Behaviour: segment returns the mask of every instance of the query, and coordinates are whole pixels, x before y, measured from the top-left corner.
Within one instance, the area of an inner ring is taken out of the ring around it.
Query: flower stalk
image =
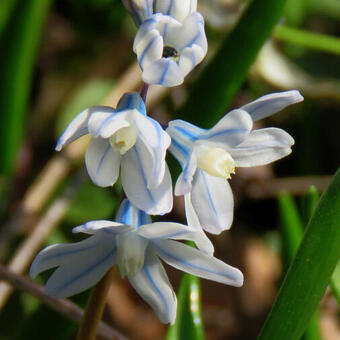
[[[76,340],[93,340],[96,338],[98,326],[101,320],[110,286],[113,279],[115,269],[112,267],[105,275],[95,286],[92,290],[86,310],[82,320],[80,328],[79,328]]]

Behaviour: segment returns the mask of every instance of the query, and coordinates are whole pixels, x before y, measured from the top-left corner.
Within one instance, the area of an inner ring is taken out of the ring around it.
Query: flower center
[[[110,137],[109,141],[112,147],[116,150],[122,155],[123,155],[130,149],[135,145],[137,137],[137,129],[133,126],[129,126],[119,129],[114,135]]]
[[[164,58],[175,58],[173,59],[177,60],[179,56],[178,53],[178,52],[174,47],[168,46],[164,46],[162,56]]]
[[[198,167],[209,174],[215,176],[224,178],[229,179],[231,178],[231,174],[235,174],[235,162],[231,156],[228,152],[221,148],[215,147],[209,147],[201,145],[196,149],[198,161]]]
[[[117,262],[119,267],[120,273],[122,277],[127,276],[134,276],[140,271],[144,264],[145,250],[148,244],[147,240],[132,232],[126,232],[128,233],[119,234],[117,237]]]

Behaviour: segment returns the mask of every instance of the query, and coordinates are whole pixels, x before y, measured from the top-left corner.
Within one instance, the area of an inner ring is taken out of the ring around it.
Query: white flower
[[[169,87],[179,85],[184,81],[184,77],[198,64],[202,61],[207,51],[207,42],[204,29],[204,20],[200,13],[194,12],[184,17],[180,17],[176,14],[177,20],[174,17],[160,13],[156,13],[144,21],[140,26],[134,41],[133,49],[137,56],[139,64],[142,70],[142,77],[144,81],[149,84],[156,84]],[[157,4],[162,2],[158,0]]]
[[[176,183],[175,195],[185,195],[186,208],[194,209],[201,225],[206,231],[216,234],[230,228],[233,218],[233,195],[227,180],[234,174],[237,167],[248,167],[268,164],[291,153],[291,147],[294,143],[293,137],[281,129],[275,128],[266,128],[251,131],[253,126],[253,121],[266,117],[279,111],[289,105],[302,101],[304,99],[297,90],[266,95],[238,109],[232,111],[223,117],[215,126],[208,130],[203,129],[181,120],[175,120],[169,123],[167,131],[171,137],[172,143],[169,149],[181,164],[183,170]]]
[[[167,222],[161,222],[151,223],[150,217],[143,212],[133,207],[128,200],[124,200],[116,216],[119,223],[108,221],[92,221],[73,229],[73,232],[79,232],[91,234],[92,236],[78,243],[53,245],[46,248],[39,253],[32,264],[30,274],[33,278],[45,270],[58,267],[49,279],[45,287],[48,294],[57,297],[67,297],[83,291],[97,283],[113,265],[118,264],[119,269],[122,276],[127,276],[131,284],[141,296],[155,311],[162,323],[175,323],[177,299],[159,258],[176,268],[200,277],[238,287],[243,285],[243,275],[239,270],[228,265],[212,256],[210,242],[203,233],[182,224]],[[175,240],[193,240],[197,246],[206,251],[205,253]]]
[[[121,99],[115,111],[112,107],[97,106],[84,110],[74,118],[58,141],[56,150],[60,151],[65,145],[86,134],[90,134],[92,138],[86,151],[85,160],[89,175],[94,183],[99,186],[104,187],[113,185],[117,180],[121,168],[121,179],[124,191],[134,205],[150,214],[164,214],[172,210],[172,184],[168,168],[165,161],[166,150],[170,144],[170,138],[157,122],[146,115],[144,102],[138,93],[127,93]]]
[[[126,8],[130,13],[136,24],[138,26],[148,17],[152,15],[153,11],[153,4],[154,0],[122,0],[123,3]]]

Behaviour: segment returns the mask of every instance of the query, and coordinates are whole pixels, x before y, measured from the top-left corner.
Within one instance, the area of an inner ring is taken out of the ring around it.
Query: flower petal
[[[198,64],[202,61],[206,53],[201,47],[195,44],[190,47],[186,47],[181,53],[179,60],[179,66],[182,71],[184,76],[185,76]]]
[[[184,79],[184,76],[182,71],[174,60],[163,58],[154,62],[144,69],[142,74],[142,78],[145,83],[161,85],[166,87],[170,87],[177,86],[183,83]]]
[[[230,153],[238,167],[249,167],[267,164],[282,158],[291,153],[291,147],[294,143],[294,139],[287,133],[284,130],[276,128],[266,128],[252,131],[246,140],[235,148],[229,150]]]
[[[117,105],[116,112],[118,112],[128,110],[132,110],[136,109],[137,111],[145,116],[146,114],[146,109],[145,104],[143,100],[138,92],[129,92],[131,93],[126,93],[122,96]]]
[[[252,120],[249,114],[243,110],[237,109],[232,111],[227,114],[212,128],[208,130],[208,131],[201,135],[201,139],[205,139],[205,140],[210,142],[219,144],[225,147],[232,147],[239,144],[244,141],[250,132],[252,128],[253,124]]]
[[[196,245],[200,250],[209,255],[213,255],[214,251],[214,246],[204,232],[197,215],[192,205],[191,200],[191,193],[184,195],[185,209],[187,223],[190,227],[196,230],[196,232],[194,235],[194,239],[193,239],[196,244]]]
[[[86,134],[88,134],[88,120],[95,107],[91,107],[93,108],[88,108],[84,110],[75,117],[69,124],[61,136],[58,140],[56,147],[55,146],[56,151],[61,151],[63,147],[80,137]]]
[[[153,309],[162,323],[168,323],[173,324],[175,320],[176,316],[177,299],[163,267],[156,255],[149,249],[146,252],[144,265],[141,271],[137,274],[133,276],[129,276],[129,280],[131,284],[139,294]]]
[[[144,211],[149,214],[162,215],[168,212],[172,209],[172,186],[171,179],[167,165],[165,165],[165,171],[163,180],[158,187],[152,189],[148,188],[148,180],[153,168],[153,156],[143,142],[137,141],[134,147],[129,150],[124,156],[122,160],[121,176],[123,188],[128,198],[135,207]]]
[[[116,181],[119,175],[119,170],[121,155],[116,151],[112,148],[108,141],[99,137],[100,138],[92,138],[86,151],[85,158],[86,167],[90,177],[95,184],[99,186],[104,187],[113,185]]]
[[[280,111],[286,107],[304,100],[303,96],[296,90],[291,90],[282,92],[269,94],[261,97],[254,101],[241,107],[241,109],[248,112],[251,116],[254,121],[267,117]]]
[[[169,146],[171,142],[169,135],[164,131],[157,121],[149,117],[144,116],[140,114],[135,114],[134,117],[139,133],[139,136],[143,142],[149,149],[153,156],[153,165],[152,172],[148,178],[148,187],[153,188],[157,187],[162,181],[164,176],[165,168],[165,162],[166,150]]]
[[[100,137],[105,139],[110,137],[121,128],[131,126],[127,118],[127,112],[121,113],[115,113],[99,112],[95,112],[90,117],[88,125],[89,129],[89,133],[95,138]]]
[[[98,246],[83,253],[69,257],[68,262],[60,266],[52,275],[49,279],[45,287],[46,293],[54,297],[61,298],[68,297],[83,291],[95,285],[116,262],[116,247],[113,242],[107,243],[107,236],[100,238],[106,242],[98,242]]]
[[[138,209],[134,206],[131,203],[128,199],[124,199],[120,205],[120,206],[116,215],[116,220],[126,225],[130,225],[134,227],[135,228],[145,224],[149,224],[153,221],[151,221],[151,217],[148,215],[143,211]]]
[[[233,195],[229,184],[227,180],[219,177],[212,176],[199,169],[195,173],[191,194],[191,202],[200,222],[201,227],[208,232],[215,234],[218,234],[225,230],[229,229],[231,226],[233,218],[233,205],[234,207]]]
[[[148,17],[152,15],[153,9],[153,0],[122,0],[123,3],[126,8],[130,13],[136,24],[138,26]]]
[[[192,188],[192,180],[197,168],[197,158],[194,152],[192,152],[184,167],[182,172],[178,178],[175,187],[175,195],[179,196],[180,195],[184,195],[190,192]]]
[[[154,0],[154,4],[153,5],[154,9],[154,13],[155,13],[159,12],[172,17],[179,21],[183,22],[187,16],[196,11],[197,7],[197,0],[192,0],[188,1],[182,0]]]
[[[82,225],[73,228],[72,231],[74,233],[80,233],[95,234],[99,231],[114,234],[124,233],[125,232],[134,230],[135,228],[129,225],[124,224],[116,222],[105,220],[96,220],[94,221],[90,221]]]
[[[158,240],[153,242],[158,255],[168,264],[178,269],[203,278],[219,282],[238,287],[242,286],[243,282],[243,275],[239,270],[223,262],[212,256],[207,255],[200,251],[190,246],[177,241],[167,240]]]
[[[137,55],[139,64],[142,70],[143,70],[151,64],[162,57],[163,49],[163,40],[158,30],[152,29],[147,33],[138,45],[136,45],[136,49],[135,51]]]
[[[154,223],[143,225],[139,228],[138,227],[137,233],[141,236],[151,240],[156,239],[189,239],[184,237],[196,231],[195,229],[179,223],[169,222],[154,222]]]
[[[32,263],[30,269],[29,275],[34,278],[42,272],[49,269],[59,266],[68,262],[69,258],[73,256],[82,256],[82,254],[87,254],[88,250],[98,247],[98,240],[100,240],[100,236],[96,236],[94,237],[90,237],[80,242],[68,244],[55,244],[47,247],[40,251]]]

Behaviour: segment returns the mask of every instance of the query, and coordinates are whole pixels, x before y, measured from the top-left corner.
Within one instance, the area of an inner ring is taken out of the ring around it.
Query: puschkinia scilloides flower
[[[202,61],[207,52],[207,42],[204,27],[204,20],[200,13],[196,12],[192,12],[180,21],[172,16],[161,13],[157,13],[151,16],[143,22],[140,26],[134,41],[133,49],[137,56],[139,64],[142,70],[142,78],[146,84],[156,84],[168,87],[180,85],[184,80],[185,76],[198,64]]]
[[[65,145],[86,134],[90,134],[92,138],[86,151],[85,162],[90,177],[95,184],[102,187],[112,186],[117,180],[120,172],[122,185],[128,199],[137,207],[150,214],[164,214],[172,210],[172,182],[165,160],[166,151],[170,144],[170,138],[157,121],[147,116],[144,102],[138,93],[127,93],[121,98],[116,109],[105,106],[95,106],[84,110],[74,118],[58,141],[56,150],[60,151]]]
[[[176,183],[175,195],[185,195],[186,208],[194,209],[201,225],[206,231],[216,234],[230,228],[233,218],[233,197],[231,189],[227,180],[235,173],[237,167],[249,167],[268,164],[290,154],[294,139],[282,129],[274,128],[268,128],[252,130],[253,121],[269,116],[292,104],[300,102],[304,99],[298,91],[293,90],[266,95],[238,109],[233,110],[227,114],[211,129],[206,130],[181,120],[170,121],[167,131],[171,137],[172,143],[169,149],[181,164],[183,170]]]
[[[34,277],[46,270],[57,267],[46,284],[46,292],[50,295],[56,297],[66,297],[76,294],[89,288],[98,282],[113,265],[117,264],[122,276],[126,276],[132,285],[145,301],[153,308],[161,322],[174,324],[176,314],[177,299],[160,259],[179,270],[207,279],[238,287],[243,285],[243,275],[238,269],[234,268],[215,258],[211,253],[213,248],[202,231],[182,224],[167,222],[158,222],[152,223],[150,217],[142,211],[135,208],[128,200],[123,200],[116,217],[117,222],[107,221],[92,221],[72,229],[76,233],[86,233],[92,236],[80,242],[69,244],[59,244],[50,246],[42,250],[37,256],[31,266],[30,275]],[[198,250],[177,240],[190,240],[196,243]]]

